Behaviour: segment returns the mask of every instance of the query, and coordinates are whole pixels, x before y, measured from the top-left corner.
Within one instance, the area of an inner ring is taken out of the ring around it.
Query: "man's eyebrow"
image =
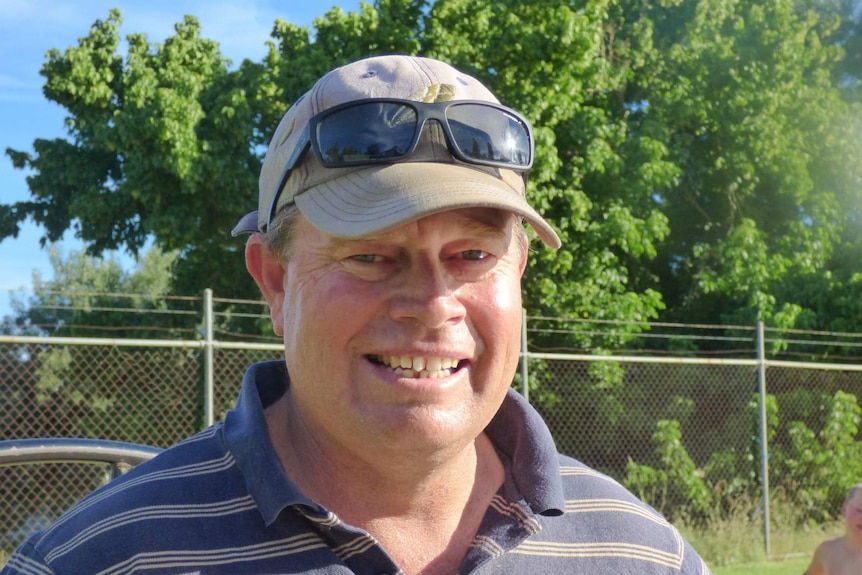
[[[506,224],[507,220],[502,221],[498,223],[492,223],[473,218],[469,218],[464,220],[464,227],[467,232],[481,236],[485,236],[493,239],[506,240],[508,236]]]
[[[386,234],[377,234],[358,237],[350,237],[330,236],[325,240],[324,247],[329,248],[335,248],[361,244],[380,242],[386,239]]]

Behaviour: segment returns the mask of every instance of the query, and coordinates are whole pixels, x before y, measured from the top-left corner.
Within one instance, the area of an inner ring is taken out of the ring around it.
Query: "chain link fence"
[[[724,449],[733,449],[741,453],[749,448],[754,431],[747,407],[758,390],[756,366],[719,363],[681,363],[665,358],[666,363],[628,361],[624,362],[608,357],[588,359],[548,359],[542,361],[547,381],[529,394],[531,401],[551,427],[559,450],[619,479],[623,479],[629,460],[657,465],[656,446],[652,439],[660,420],[679,420],[684,445],[699,468],[705,465],[712,454]],[[610,370],[617,378],[610,384],[606,375]]]
[[[3,503],[0,519],[0,559],[9,554],[35,531],[48,527],[62,512],[86,494],[107,482],[110,477],[110,465],[84,462],[58,462],[0,467],[0,497]]]
[[[548,422],[560,450],[620,480],[667,514],[674,515],[673,473],[686,475],[677,479],[691,489],[687,481],[718,477],[706,486],[711,490],[724,490],[728,496],[764,486],[759,450],[765,428],[770,444],[770,458],[781,450],[791,456],[767,460],[781,475],[801,464],[794,451],[808,439],[826,450],[829,430],[838,424],[858,442],[858,399],[862,393],[862,373],[855,364],[833,365],[739,359],[597,356],[530,353],[512,385],[526,395]],[[0,439],[64,437],[100,438],[167,447],[224,417],[237,398],[244,371],[250,363],[283,357],[280,344],[202,341],[117,340],[0,336]],[[50,522],[63,509],[103,481],[104,468],[79,464],[0,467],[0,493],[4,510],[0,516],[0,556],[11,551],[27,533]],[[764,406],[759,399],[761,382],[772,399]],[[857,480],[862,479],[862,458],[857,458],[851,471],[858,469]],[[713,494],[709,505],[727,505],[727,500]],[[643,481],[645,468],[657,473],[650,481]],[[523,386],[523,372],[528,372],[528,386]],[[680,463],[692,462],[687,472]]]

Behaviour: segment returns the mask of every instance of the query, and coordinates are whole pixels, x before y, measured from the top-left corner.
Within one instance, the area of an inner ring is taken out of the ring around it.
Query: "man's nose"
[[[391,296],[390,313],[392,319],[416,321],[428,328],[433,329],[441,327],[448,323],[460,321],[465,315],[465,308],[458,296],[459,283],[446,273],[444,265],[439,261],[432,258],[427,258],[414,261],[404,272]]]

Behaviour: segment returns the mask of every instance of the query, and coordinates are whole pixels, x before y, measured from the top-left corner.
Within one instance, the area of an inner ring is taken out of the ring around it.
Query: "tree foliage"
[[[833,395],[817,394],[810,398],[811,414],[792,421],[775,395],[767,395],[770,488],[773,498],[796,512],[795,521],[802,525],[817,525],[837,519],[848,489],[858,482],[862,444],[858,437],[861,410],[855,395],[838,390]],[[679,421],[661,420],[652,436],[656,455],[652,465],[631,461],[627,464],[625,484],[669,518],[702,525],[729,519],[737,511],[739,493],[757,494],[761,487],[760,469],[756,463],[760,457],[759,430],[751,433],[749,454],[739,453],[731,448],[717,449],[699,471],[683,444]],[[760,398],[755,394],[749,405],[753,430],[758,429]]]
[[[509,105],[525,112],[537,130],[537,158],[528,190],[533,202],[557,226],[565,246],[558,253],[538,247],[528,269],[526,304],[534,315],[635,321],[657,319],[750,324],[757,319],[782,327],[853,330],[862,328],[862,310],[853,295],[860,281],[862,162],[862,115],[859,96],[861,31],[850,0],[600,0],[521,2],[511,0],[380,0],[349,13],[334,7],[314,22],[314,30],[281,20],[275,22],[265,58],[234,65],[223,57],[216,41],[205,38],[195,17],[187,16],[163,44],[150,44],[143,34],[128,34],[128,54],[119,54],[121,15],[115,10],[66,51],[51,50],[43,68],[46,97],[67,109],[67,138],[34,141],[33,152],[6,150],[16,167],[30,169],[30,200],[0,206],[0,238],[16,234],[19,223],[30,217],[45,228],[45,243],[72,229],[94,255],[115,247],[137,252],[150,237],[164,252],[178,252],[172,285],[175,293],[198,294],[207,286],[223,297],[251,297],[257,293],[242,267],[242,241],[227,234],[238,217],[256,205],[256,179],[267,140],[290,103],[331,67],[368,55],[401,52],[439,57],[483,79]],[[537,345],[604,347],[621,342],[585,335],[555,335]]]
[[[862,187],[859,109],[843,98],[837,72],[844,57],[842,23],[850,20],[837,3],[700,1],[653,8],[646,17],[649,31],[637,40],[651,47],[645,66],[630,85],[648,104],[638,121],[640,127],[665,134],[670,159],[681,171],[676,185],[657,191],[656,198],[671,223],[671,232],[653,264],[671,318],[750,325],[760,319],[786,327],[827,328],[838,316],[817,317],[823,296],[849,277],[833,275],[847,248],[859,243],[859,197]],[[802,287],[815,284],[826,290],[818,295]]]
[[[171,327],[180,327],[186,318],[173,316],[165,298],[172,292],[171,269],[179,254],[175,253],[164,254],[157,248],[149,249],[133,270],[124,269],[116,258],[102,259],[79,252],[63,253],[58,246],[52,246],[49,251],[53,277],[45,279],[37,269],[33,274],[33,294],[28,298],[12,297],[15,318],[6,318],[7,324],[1,331],[22,334],[45,334],[68,337],[100,337],[133,338],[155,338],[180,337],[181,333],[175,332],[170,337]]]

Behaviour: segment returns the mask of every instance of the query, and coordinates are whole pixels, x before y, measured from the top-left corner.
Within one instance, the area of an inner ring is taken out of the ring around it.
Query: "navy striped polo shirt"
[[[200,575],[352,574],[373,575],[404,573],[369,533],[341,522],[336,515],[303,495],[286,475],[268,435],[263,410],[286,392],[290,383],[282,360],[253,365],[246,373],[237,406],[221,422],[180,443],[84,498],[44,531],[32,536],[11,556],[0,575],[119,575],[123,574]],[[709,569],[673,526],[613,480],[556,451],[550,432],[537,412],[512,389],[486,431],[506,466],[506,480],[492,501],[458,574],[709,574]]]

